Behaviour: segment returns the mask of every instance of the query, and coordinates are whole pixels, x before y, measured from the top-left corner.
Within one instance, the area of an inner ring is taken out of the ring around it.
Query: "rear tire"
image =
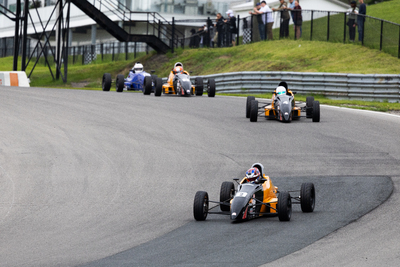
[[[278,198],[278,202],[277,207],[279,220],[282,221],[290,221],[292,212],[292,207],[291,198],[289,192],[283,191],[279,193]]]
[[[112,81],[111,74],[109,73],[105,73],[103,74],[102,85],[102,90],[105,91],[110,91],[111,85],[111,79]]]
[[[253,122],[257,122],[258,114],[258,101],[256,100],[252,100],[250,103],[250,121]]]
[[[196,77],[195,80],[196,85],[195,88],[195,95],[198,96],[202,96],[203,94],[203,87],[204,89],[203,82],[203,78],[201,77]]]
[[[122,74],[118,74],[116,80],[116,91],[119,92],[123,92],[124,84],[124,76]]]
[[[207,94],[208,92],[208,97],[215,97],[216,90],[215,79],[209,78],[208,81],[208,89]]]
[[[313,183],[304,183],[301,185],[300,196],[301,208],[303,212],[313,212],[313,211],[315,207],[315,188]]]
[[[208,193],[204,191],[197,191],[195,195],[193,209],[194,216],[195,220],[200,221],[204,221],[206,218],[208,214],[208,208],[209,202],[208,197]]]
[[[233,197],[235,193],[235,188],[233,182],[223,182],[221,186],[220,193],[220,202],[224,202],[228,204],[229,205],[226,205],[220,204],[220,207],[221,211],[230,211],[230,204],[229,202]]]
[[[314,122],[319,122],[320,120],[320,105],[319,101],[314,101],[313,103],[312,120]]]
[[[246,105],[246,118],[250,118],[250,113],[251,101],[256,99],[255,98],[254,96],[247,96]]]
[[[150,76],[145,76],[144,81],[143,94],[145,95],[149,95],[151,94],[152,86],[152,77]]]
[[[155,96],[161,96],[162,92],[162,87],[163,83],[162,82],[162,78],[157,78],[156,82],[155,83],[155,93],[154,91]]]

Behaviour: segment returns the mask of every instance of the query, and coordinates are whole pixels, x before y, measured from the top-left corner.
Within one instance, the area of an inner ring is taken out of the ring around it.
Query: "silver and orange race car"
[[[259,163],[254,163],[251,168],[256,168],[260,171],[261,177],[258,182],[249,182],[245,176],[239,183],[239,179],[234,179],[238,185],[236,190],[234,182],[223,182],[220,191],[220,201],[213,201],[209,200],[208,193],[204,191],[197,191],[194,200],[193,211],[195,220],[202,221],[206,219],[208,214],[216,214],[229,215],[232,221],[242,221],[264,216],[278,216],[280,221],[290,221],[292,213],[292,204],[300,204],[302,212],[313,212],[315,207],[315,188],[313,183],[302,183],[300,190],[288,191],[279,191],[278,187],[274,186],[270,178],[264,174],[264,169],[263,165]],[[299,195],[293,197],[289,193],[295,193]],[[210,203],[217,204],[210,208]],[[220,211],[215,210],[219,207]]]
[[[314,101],[314,97],[310,96],[306,98],[306,103],[296,103],[294,95],[297,93],[291,91],[288,87],[286,82],[281,82],[276,89],[272,92],[273,94],[272,99],[263,101],[256,100],[254,96],[248,96],[246,100],[246,118],[250,118],[250,122],[257,122],[258,116],[265,116],[266,119],[273,119],[285,122],[290,122],[301,117],[312,118],[313,122],[320,122],[320,105],[319,101]],[[306,115],[300,115],[303,111]]]
[[[167,83],[162,84],[162,92],[165,94],[187,96],[195,95],[198,96],[202,96],[204,91],[203,77],[196,77],[193,85],[191,81],[190,76],[187,72],[182,72],[184,73],[179,73],[175,74],[171,77],[169,77]],[[209,77],[206,87],[208,97],[214,97],[216,91],[215,84],[215,80]]]

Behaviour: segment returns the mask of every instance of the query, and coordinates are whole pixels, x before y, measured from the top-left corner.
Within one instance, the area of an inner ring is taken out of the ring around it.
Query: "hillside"
[[[368,5],[367,8],[367,15],[370,16],[382,19],[399,24],[400,24],[400,18],[399,14],[400,6],[400,0],[389,0],[391,1],[387,1],[380,3],[379,3],[372,5]]]

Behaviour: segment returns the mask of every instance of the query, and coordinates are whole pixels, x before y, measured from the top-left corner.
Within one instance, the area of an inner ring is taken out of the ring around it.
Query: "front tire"
[[[300,194],[300,198],[301,208],[303,212],[313,212],[313,211],[315,207],[315,188],[313,183],[303,183],[301,186]]]
[[[196,85],[195,88],[195,92],[196,96],[202,96],[203,94],[203,78],[201,77],[196,77],[195,80]]]
[[[250,103],[250,121],[253,122],[257,122],[258,114],[258,101],[256,100],[252,100]]]
[[[314,122],[320,122],[320,105],[319,101],[314,101],[313,103],[312,120]]]
[[[215,79],[209,78],[208,81],[208,89],[207,94],[208,92],[208,97],[215,97],[216,90]]]
[[[229,205],[220,204],[220,207],[221,211],[230,211],[230,204],[229,202],[233,197],[235,193],[235,188],[233,182],[223,182],[221,186],[220,193],[220,202],[223,202],[228,204]]]
[[[118,74],[116,80],[116,91],[119,92],[123,92],[124,84],[124,76],[122,74]]]
[[[312,109],[313,107],[314,97],[310,96],[309,95],[306,99],[306,118],[312,118]]]
[[[155,96],[161,96],[162,92],[162,87],[163,83],[162,82],[162,78],[157,78],[156,82],[155,83],[155,93],[154,91]]]
[[[111,79],[112,81],[111,74],[109,73],[105,73],[103,74],[102,85],[102,90],[105,91],[110,91],[111,85]]]
[[[194,216],[195,220],[200,221],[204,221],[206,218],[208,214],[208,208],[209,204],[208,193],[204,191],[197,191],[195,195],[193,209]]]
[[[149,95],[151,94],[152,86],[152,77],[150,76],[145,76],[144,81],[144,85],[143,94],[145,95]]]
[[[255,98],[254,96],[247,96],[246,105],[246,118],[250,118],[250,113],[251,101],[256,99]]]
[[[280,221],[290,221],[292,212],[292,207],[291,198],[289,192],[283,191],[279,193],[278,198],[277,208],[278,212],[278,216]]]

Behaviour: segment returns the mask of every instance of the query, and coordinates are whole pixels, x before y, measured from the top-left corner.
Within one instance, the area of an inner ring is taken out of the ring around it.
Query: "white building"
[[[224,12],[228,10],[232,1],[228,0],[218,0],[214,1],[208,0],[111,0],[105,1],[87,0],[93,4],[112,20],[116,22],[121,21],[121,17],[112,11],[120,8],[125,11],[124,5],[133,12],[157,12],[168,21],[172,21],[172,16],[177,20],[183,20],[204,19],[205,22],[208,16],[214,18],[217,12]],[[80,45],[106,42],[116,40],[110,34],[98,27],[97,23],[75,6],[72,3],[71,8],[70,26],[72,35],[70,45]],[[55,13],[51,18],[50,16],[57,1],[55,0],[36,0],[39,4],[38,12],[43,21],[51,20],[46,30],[52,29],[55,23]],[[14,37],[15,32],[15,23],[4,15],[0,13],[0,39],[4,39],[0,43],[0,48],[4,46],[5,39]],[[15,12],[16,10],[16,0],[0,0],[0,4]],[[33,8],[30,13],[32,17],[37,31],[42,32],[39,17]],[[147,14],[127,14],[127,18],[129,17],[134,21],[147,20]],[[133,33],[141,34],[147,30],[143,28],[139,27],[131,27],[129,30]],[[34,34],[34,27],[30,24],[28,27],[28,34]],[[107,10],[107,2],[110,3]],[[5,10],[0,7],[0,10]]]

